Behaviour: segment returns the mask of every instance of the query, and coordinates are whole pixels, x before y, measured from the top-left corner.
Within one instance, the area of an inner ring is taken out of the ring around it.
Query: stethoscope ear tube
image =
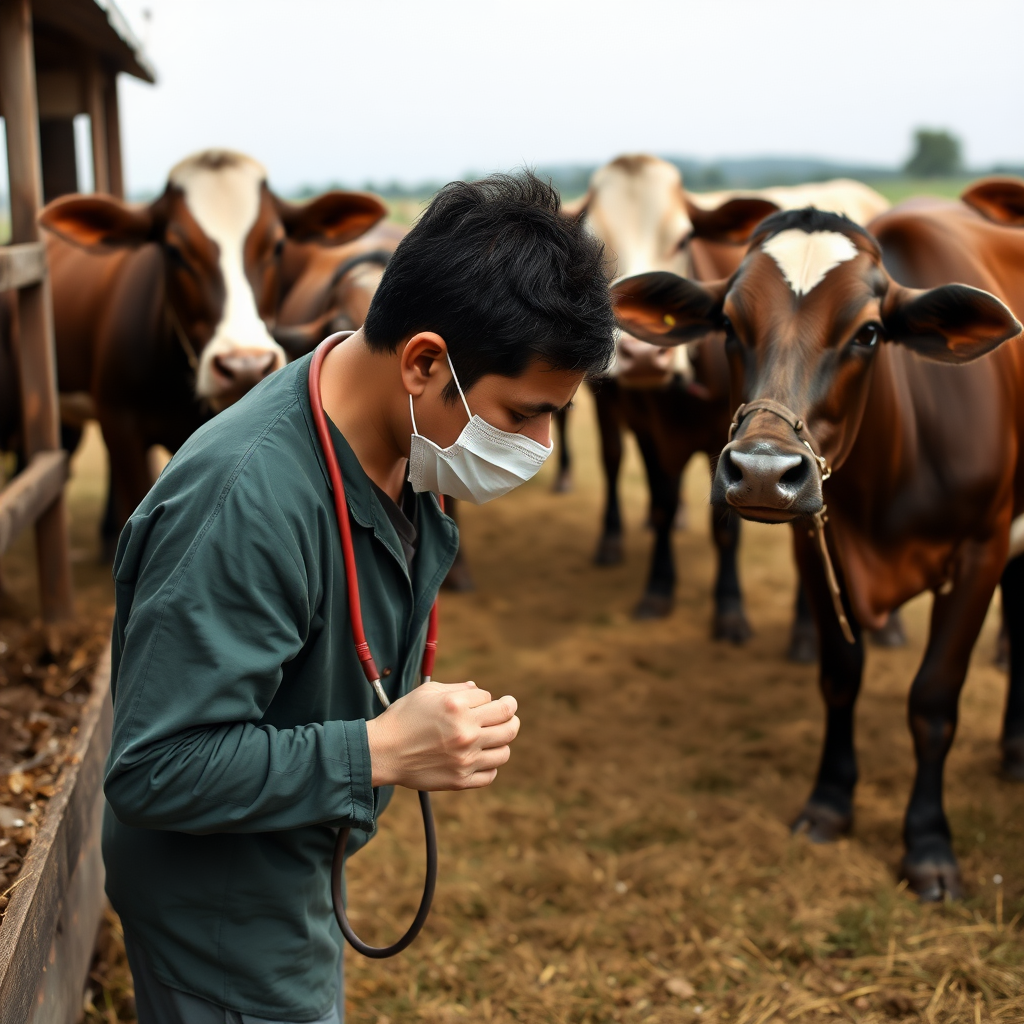
[[[386,709],[390,702],[380,685],[380,677],[371,655],[363,627],[355,559],[343,482],[321,398],[320,372],[323,361],[329,351],[352,332],[339,332],[324,340],[313,354],[308,377],[311,409],[331,481],[346,572],[352,633],[357,653],[366,678]],[[336,841],[331,871],[331,891],[334,913],[344,937],[357,951],[370,958],[388,958],[401,952],[418,936],[430,911],[437,879],[437,846],[435,825],[428,793],[419,792],[426,844],[426,874],[421,902],[414,920],[404,935],[390,946],[373,947],[359,939],[348,920],[342,896],[342,885],[345,850],[350,828],[340,828]],[[423,681],[430,681],[437,644],[438,621],[436,600],[431,610],[421,672]]]
[[[355,933],[348,919],[342,896],[342,878],[345,848],[350,829],[345,827],[338,832],[331,873],[331,892],[335,916],[345,938],[356,951],[370,958],[382,959],[396,955],[408,947],[419,934],[429,914],[436,886],[437,870],[437,847],[436,834],[429,794],[425,792],[418,792],[424,826],[426,853],[426,874],[423,893],[415,918],[404,935],[391,945],[382,947],[371,946],[362,941]]]

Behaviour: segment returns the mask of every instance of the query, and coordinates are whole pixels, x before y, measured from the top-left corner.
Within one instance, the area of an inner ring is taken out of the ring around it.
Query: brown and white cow
[[[725,330],[734,383],[744,399],[716,470],[711,500],[752,520],[793,523],[797,559],[821,632],[821,688],[827,709],[826,735],[817,782],[794,827],[823,842],[850,829],[857,771],[853,740],[854,709],[863,670],[862,629],[881,626],[888,612],[926,589],[935,593],[928,645],[909,697],[909,718],[918,770],[905,818],[903,874],[926,900],[959,895],[962,885],[942,801],[943,766],[956,729],[958,698],[971,652],[995,589],[1002,575],[1013,668],[1003,736],[1004,768],[1009,775],[1024,779],[1024,570],[1019,559],[1007,566],[1012,521],[1024,512],[1024,344],[1015,315],[1024,315],[1024,218],[1024,182],[983,183],[966,194],[967,203],[916,200],[873,221],[874,237],[847,219],[813,210],[780,213],[761,224],[740,269],[728,280],[703,284],[660,272],[618,282],[614,289],[620,319],[631,332],[664,344]]]
[[[730,417],[728,374],[722,337],[705,339],[694,348],[653,346],[626,333],[620,337],[615,363],[595,388],[607,493],[602,532],[596,556],[598,564],[613,564],[622,558],[622,526],[616,485],[622,453],[621,427],[626,426],[636,435],[644,460],[651,492],[651,523],[656,534],[646,590],[634,613],[643,618],[669,614],[676,580],[670,533],[678,510],[680,476],[692,455],[703,451],[713,458],[725,443]],[[745,193],[719,193],[710,199],[686,191],[678,168],[661,159],[642,154],[620,157],[594,172],[588,193],[566,210],[584,217],[590,230],[604,241],[609,255],[609,279],[663,269],[695,280],[714,280],[729,276],[742,260],[746,241],[758,221],[782,207],[811,204],[861,217],[887,209],[887,200],[859,182],[841,180]],[[749,635],[736,568],[739,520],[731,513],[712,510],[712,531],[718,554],[713,635],[741,644]],[[812,659],[815,641],[811,622],[798,620],[791,650]],[[569,473],[563,432],[561,480]]]
[[[283,201],[268,188],[265,169],[251,157],[225,150],[208,150],[187,158],[172,169],[164,193],[147,205],[131,205],[104,195],[64,196],[44,208],[39,219],[47,231],[55,321],[59,388],[63,397],[86,395],[101,426],[110,457],[114,520],[107,528],[115,536],[153,482],[146,453],[156,443],[173,451],[209,416],[234,401],[285,362],[285,352],[272,336],[281,295],[281,260],[286,241],[334,245],[351,241],[371,228],[387,212],[379,198],[361,193],[329,192],[301,205]]]

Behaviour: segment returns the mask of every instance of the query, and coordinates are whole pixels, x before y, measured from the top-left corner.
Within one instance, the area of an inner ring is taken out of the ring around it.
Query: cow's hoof
[[[557,494],[562,494],[569,493],[573,490],[572,473],[568,470],[564,470],[558,473],[552,486],[552,493]]]
[[[619,564],[624,560],[622,535],[606,535],[601,537],[594,558],[595,565],[608,566]]]
[[[673,599],[671,595],[652,593],[645,593],[633,610],[632,617],[637,620],[647,620],[664,618],[670,615],[673,608]]]
[[[711,634],[715,640],[722,640],[741,647],[753,635],[753,631],[742,609],[740,608],[715,613]]]
[[[442,584],[443,589],[457,593],[466,593],[475,591],[475,584],[465,559],[458,558],[452,565]]]
[[[786,657],[791,662],[799,664],[813,664],[817,662],[819,654],[819,649],[817,631],[813,623],[795,623],[792,629]]]
[[[998,635],[993,660],[993,664],[998,668],[1005,672],[1009,672],[1010,664],[1010,644],[1008,634],[1004,624],[1001,628]]]
[[[950,853],[948,860],[944,858],[937,860],[932,858],[912,862],[908,856],[904,858],[902,865],[902,876],[908,883],[910,889],[918,895],[922,902],[938,902],[962,899],[964,892],[960,872],[955,860]]]
[[[821,844],[833,842],[850,832],[852,825],[852,814],[840,812],[824,804],[808,801],[792,826],[792,834],[797,835],[804,835],[815,843]]]
[[[1001,774],[1007,780],[1015,782],[1024,782],[1024,735],[1008,740],[1003,739],[1002,748],[1003,754],[1001,768]]]
[[[885,625],[881,629],[872,631],[870,635],[873,644],[878,647],[885,648],[900,648],[905,646],[907,642],[905,631],[898,611],[892,611]]]

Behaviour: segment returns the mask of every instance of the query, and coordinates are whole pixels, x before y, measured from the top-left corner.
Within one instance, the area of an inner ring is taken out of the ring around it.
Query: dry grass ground
[[[675,538],[680,580],[676,611],[665,621],[636,623],[628,615],[642,585],[650,542],[639,463],[632,450],[625,470],[626,562],[613,570],[591,566],[601,494],[590,402],[584,396],[571,424],[578,485],[570,496],[549,494],[551,466],[537,481],[490,507],[465,509],[464,534],[479,590],[443,598],[439,679],[468,679],[519,698],[523,728],[511,762],[488,791],[436,797],[442,863],[435,909],[418,943],[393,962],[347,959],[349,1017],[353,1022],[731,1022],[920,1020],[930,1022],[1024,1021],[1024,947],[1016,919],[1024,907],[1024,789],[997,779],[997,739],[1006,679],[990,665],[996,624],[990,615],[965,687],[959,733],[948,767],[947,805],[970,896],[957,907],[921,907],[897,882],[901,820],[913,770],[904,703],[927,628],[928,600],[915,601],[904,613],[911,643],[905,651],[871,651],[858,718],[861,777],[853,836],[828,848],[790,837],[787,826],[809,791],[818,755],[823,717],[813,670],[783,660],[794,587],[787,529],[745,526],[741,570],[756,636],[742,651],[709,641],[711,564],[706,522],[707,466],[693,464],[686,479],[690,527]],[[399,793],[374,842],[349,866],[352,919],[367,940],[385,941],[410,919],[422,878],[421,834],[415,798]],[[101,935],[89,1021],[132,1021],[130,990],[115,918]]]

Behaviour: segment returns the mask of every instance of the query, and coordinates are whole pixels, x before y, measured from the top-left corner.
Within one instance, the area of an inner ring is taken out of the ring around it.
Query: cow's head
[[[732,199],[710,210],[696,205],[684,189],[681,174],[674,165],[653,156],[642,154],[620,157],[595,171],[587,195],[563,208],[570,216],[584,216],[589,230],[604,242],[608,256],[607,271],[609,279],[656,271],[669,271],[687,278],[695,275],[692,243],[695,239],[734,244],[746,243],[757,223],[778,209],[773,203],[757,198]],[[607,372],[625,386],[649,387],[667,383],[676,372],[686,379],[692,378],[692,369],[686,348],[657,345],[624,334],[617,346],[615,360]]]
[[[770,399],[774,408],[758,408],[741,419],[717,464],[712,491],[713,504],[733,508],[746,518],[779,523],[819,512],[822,506],[822,475],[817,455],[833,470],[841,467],[859,431],[871,369],[883,343],[899,343],[930,359],[956,364],[976,359],[1020,332],[1021,326],[1001,302],[986,292],[957,283],[923,291],[901,287],[885,272],[878,244],[867,232],[841,216],[808,209],[777,214],[762,224],[742,265],[731,280],[704,285],[662,272],[620,281],[613,288],[619,320],[629,332],[656,342],[678,344],[715,330],[725,330],[735,392],[746,402]]]
[[[336,245],[357,238],[385,215],[385,208],[378,198],[362,193],[328,192],[302,205],[285,202],[267,188],[265,168],[248,156],[224,150],[210,150],[189,157],[172,169],[164,193],[148,205],[130,205],[105,195],[63,197],[49,204],[39,216],[42,225],[70,242],[99,253],[156,242],[164,256],[169,325],[186,351],[195,354],[195,393],[219,412],[284,363],[286,355],[271,335],[279,300],[280,260],[285,238]]]

